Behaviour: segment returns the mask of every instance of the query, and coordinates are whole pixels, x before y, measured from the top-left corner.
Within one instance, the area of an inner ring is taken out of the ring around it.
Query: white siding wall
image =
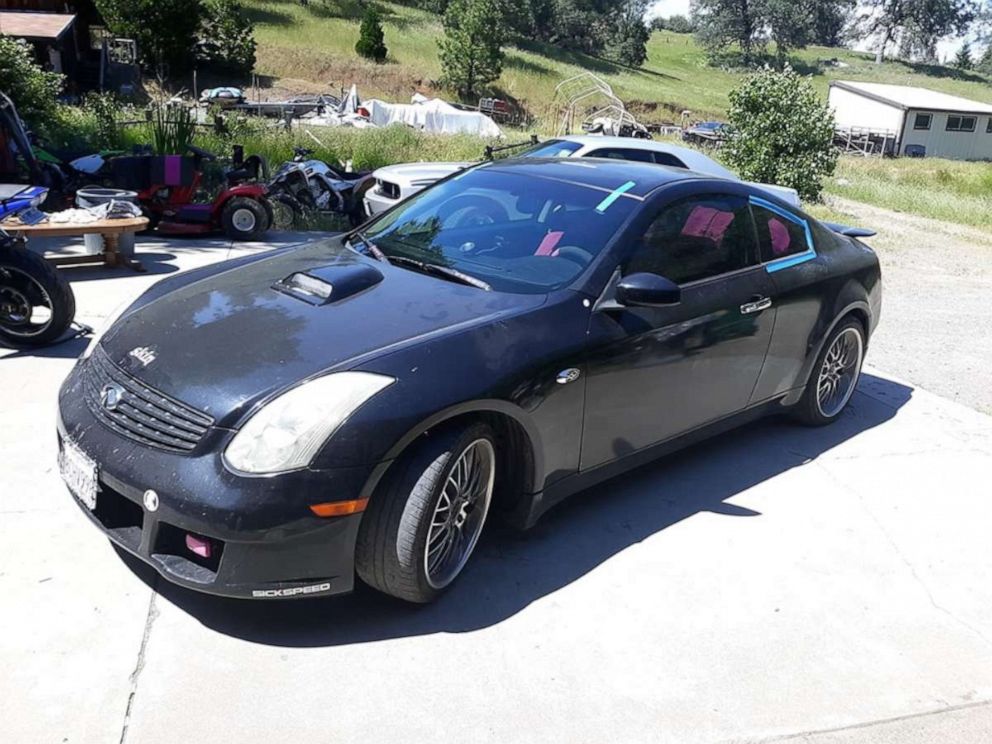
[[[833,109],[838,127],[852,128],[854,127],[879,130],[888,130],[897,133],[903,128],[903,110],[896,106],[876,101],[859,94],[833,86],[829,90],[829,105]]]
[[[975,132],[946,132],[947,119],[950,114],[946,112],[933,112],[922,110],[910,110],[907,114],[905,129],[902,136],[900,154],[904,154],[906,144],[916,144],[926,147],[926,157],[938,157],[963,160],[992,160],[992,133],[986,132],[991,115],[977,115],[977,124]],[[914,124],[917,113],[931,113],[933,117],[930,130],[914,130]]]

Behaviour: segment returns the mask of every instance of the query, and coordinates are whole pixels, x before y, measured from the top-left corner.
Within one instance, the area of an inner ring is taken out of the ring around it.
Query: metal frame
[[[556,86],[554,98],[555,110],[555,118],[558,122],[556,136],[565,136],[573,133],[577,116],[582,115],[580,129],[598,118],[606,118],[613,122],[618,130],[624,125],[637,129],[642,127],[634,116],[627,110],[623,101],[618,98],[609,84],[589,71],[566,79]],[[598,97],[604,100],[598,105],[581,108],[582,104],[593,100]]]

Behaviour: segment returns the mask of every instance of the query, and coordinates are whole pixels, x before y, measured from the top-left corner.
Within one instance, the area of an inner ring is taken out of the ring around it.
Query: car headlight
[[[224,456],[226,464],[237,472],[256,475],[274,474],[306,467],[327,439],[365,402],[396,381],[390,377],[364,372],[340,372],[313,379],[276,397],[256,412],[238,432],[227,447]]]
[[[108,330],[114,325],[133,303],[134,299],[129,299],[116,307],[105,320],[99,329],[94,332],[90,339],[89,343],[79,358],[79,361],[83,361],[89,357],[100,342]]]

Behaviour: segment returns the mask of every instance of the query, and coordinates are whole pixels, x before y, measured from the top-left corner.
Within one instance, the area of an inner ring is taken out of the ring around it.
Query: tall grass
[[[983,228],[992,228],[992,163],[954,161],[933,158],[919,159],[868,159],[857,157],[842,157],[839,162],[836,175],[825,184],[827,193],[885,208],[951,222]]]
[[[195,136],[196,125],[193,110],[183,105],[158,105],[151,108],[151,120],[150,125],[152,150],[158,155],[181,155],[186,153]]]
[[[294,145],[314,150],[314,157],[333,164],[352,163],[355,170],[372,169],[401,162],[482,160],[487,141],[474,136],[429,134],[400,126],[375,129],[333,128],[310,128],[313,138],[300,128],[288,131],[271,127],[262,122],[247,121],[239,124],[230,134],[220,135],[207,128],[198,128],[192,144],[221,156],[229,155],[233,144],[244,145],[246,155],[260,154],[272,167],[292,158]],[[147,125],[126,128],[122,145],[129,150],[134,145],[149,142],[152,133]]]

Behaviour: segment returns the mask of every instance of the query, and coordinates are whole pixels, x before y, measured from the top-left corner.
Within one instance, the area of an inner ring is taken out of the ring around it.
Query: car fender
[[[362,499],[371,497],[379,483],[390,467],[419,437],[436,428],[463,416],[493,414],[506,416],[517,424],[524,433],[529,451],[526,461],[522,496],[529,496],[535,491],[544,471],[544,458],[541,434],[531,416],[519,406],[504,400],[494,399],[481,399],[462,402],[439,411],[419,422],[396,441],[376,466],[362,489]]]

